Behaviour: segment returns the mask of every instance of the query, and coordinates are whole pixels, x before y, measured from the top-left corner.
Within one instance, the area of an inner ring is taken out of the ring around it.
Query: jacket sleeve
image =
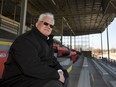
[[[22,72],[24,74],[31,77],[42,79],[52,79],[50,78],[55,79],[59,79],[59,75],[57,71],[58,70],[53,69],[55,68],[50,67],[47,65],[41,62],[40,58],[39,58],[37,49],[36,48],[33,44],[33,43],[27,40],[28,39],[25,39],[21,40],[16,40],[12,46],[13,56],[14,54],[14,59]]]
[[[53,57],[55,58],[53,58],[55,62],[56,62],[54,67],[56,70],[61,69],[62,69],[64,73],[64,77],[67,78],[69,77],[69,75],[66,69],[63,68],[58,61],[57,58]]]

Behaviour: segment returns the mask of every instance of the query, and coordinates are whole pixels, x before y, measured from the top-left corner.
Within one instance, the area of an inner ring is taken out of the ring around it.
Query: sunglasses
[[[42,21],[40,22],[44,22],[42,23],[46,26],[48,26],[49,24],[50,28],[51,28],[55,27],[54,26],[46,22]]]

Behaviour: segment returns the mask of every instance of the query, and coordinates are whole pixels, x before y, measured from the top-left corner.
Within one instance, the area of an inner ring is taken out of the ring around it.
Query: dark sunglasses
[[[46,22],[42,21],[40,21],[44,23],[43,24],[47,26],[49,25],[51,29],[52,28],[54,27],[54,26]]]

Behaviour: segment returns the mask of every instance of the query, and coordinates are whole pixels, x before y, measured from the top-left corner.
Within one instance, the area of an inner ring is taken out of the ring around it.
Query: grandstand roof
[[[80,35],[91,34],[103,32],[110,22],[113,21],[113,20],[116,15],[115,16],[116,10],[116,0],[28,0],[28,11],[31,15],[36,16],[41,13],[44,12],[48,11],[53,13],[54,14],[55,14],[56,20],[56,24],[55,26],[56,32],[57,33],[53,32],[57,35],[61,34],[63,28],[63,35]],[[62,25],[63,23],[63,27]]]
[[[28,0],[27,8],[28,14],[30,14],[33,19],[43,12],[52,12],[55,16],[55,28],[53,33],[56,35],[62,35],[63,33],[63,36],[78,35],[82,35],[91,34],[100,33],[104,31],[107,26],[111,23],[116,15],[116,0]],[[10,0],[16,2],[17,5],[17,2],[19,7],[21,5],[20,1],[22,0]],[[30,21],[28,21],[29,17],[27,19],[27,23],[29,22],[30,24]],[[12,8],[8,8],[6,9],[10,9]],[[11,1],[9,0],[8,0],[6,1]],[[20,14],[19,15],[20,17]]]

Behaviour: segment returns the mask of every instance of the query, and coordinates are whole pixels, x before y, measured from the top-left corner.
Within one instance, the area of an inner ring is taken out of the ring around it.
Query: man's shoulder
[[[25,33],[19,36],[15,39],[13,43],[16,44],[25,44],[23,43],[27,44],[25,43],[30,43],[38,47],[39,47],[40,43],[41,38],[40,40],[39,37],[37,38],[34,32],[32,31],[34,30],[29,30],[31,31],[28,31]]]
[[[17,37],[14,41],[14,43],[15,43],[19,42],[17,43],[21,42],[22,43],[26,41],[32,41],[34,37],[33,38],[33,34],[32,31],[27,31],[27,32]]]
[[[28,31],[25,33],[17,37],[16,40],[20,40],[23,39],[23,40],[27,38],[29,39],[33,38],[33,34],[31,30],[29,31]]]

